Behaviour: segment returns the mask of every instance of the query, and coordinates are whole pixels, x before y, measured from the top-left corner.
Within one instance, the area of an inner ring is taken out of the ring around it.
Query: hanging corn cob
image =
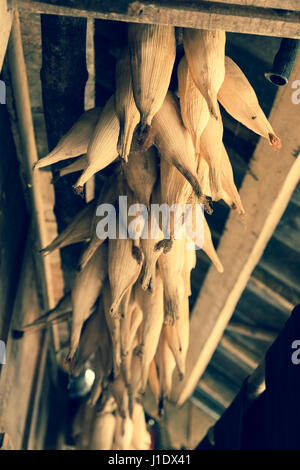
[[[153,189],[154,184],[157,178],[157,158],[155,148],[151,147],[148,151],[143,152],[135,151],[130,154],[128,163],[121,165],[128,185],[135,195],[139,203],[146,205],[147,208],[149,208],[150,197]]]
[[[139,24],[128,24],[128,36],[130,55],[133,90],[134,99],[137,107],[140,113],[140,132],[147,134],[153,118],[161,107],[166,96],[170,81],[176,53],[176,45],[174,27],[170,26]]]
[[[245,75],[235,62],[230,58],[226,56],[225,61],[225,68],[226,72],[224,81],[218,93],[218,99],[227,112],[233,116],[237,120],[256,133],[268,139],[270,143],[275,150],[279,149],[281,145],[280,139],[276,135],[259,104],[256,94]]]
[[[75,352],[78,346],[83,322],[88,318],[95,303],[98,297],[107,273],[107,245],[104,244],[100,246],[84,269],[77,274],[72,291],[72,323],[69,358],[68,356],[69,361],[73,361]]]
[[[116,81],[115,104],[115,109],[119,120],[120,128],[117,147],[119,155],[127,162],[131,146],[134,131],[140,119],[140,116],[133,97],[131,72],[130,63],[130,58],[128,49],[127,47],[118,61],[116,67]]]
[[[217,107],[217,96],[220,88],[224,80],[225,72],[225,48],[226,36],[224,31],[216,30],[207,30],[184,28],[183,33],[184,48],[188,64],[189,69],[196,86],[205,98],[211,115],[216,119],[220,119]]]
[[[37,161],[34,168],[41,168],[58,162],[66,159],[73,158],[86,153],[90,139],[95,129],[96,124],[100,117],[102,112],[102,108],[94,108],[84,113],[65,136],[61,138],[56,147],[45,157]]]
[[[205,98],[196,86],[192,78],[185,55],[179,63],[177,72],[181,114],[184,125],[191,135],[196,153],[196,155],[200,155],[200,141],[201,135],[208,122],[210,114]]]
[[[88,166],[77,181],[75,187],[78,191],[82,190],[83,185],[97,172],[100,171],[114,161],[118,157],[117,145],[120,127],[118,118],[115,111],[114,102],[114,94],[106,104],[90,139],[87,151]]]
[[[148,378],[150,365],[155,355],[159,340],[164,318],[163,287],[162,280],[159,273],[157,273],[154,291],[150,295],[141,288],[139,285],[136,290],[136,299],[143,313],[142,332],[142,339],[138,351],[141,357],[142,375],[141,392],[145,391]]]
[[[96,202],[93,200],[86,205],[74,218],[71,222],[51,243],[41,250],[41,251],[45,256],[58,248],[61,248],[70,244],[88,240],[90,237],[91,224],[94,214],[96,207]]]
[[[197,175],[195,152],[191,138],[189,133],[182,124],[178,103],[172,94],[168,92],[164,102],[158,113],[155,116],[153,120],[154,142],[159,151],[161,158],[167,161],[170,165],[174,165],[178,169],[191,185],[197,197],[201,198],[202,192]]]

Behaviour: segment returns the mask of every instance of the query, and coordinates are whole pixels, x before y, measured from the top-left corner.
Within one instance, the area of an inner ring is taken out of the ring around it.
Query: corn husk
[[[218,271],[218,272],[222,273],[224,270],[221,262],[215,250],[212,240],[210,229],[203,213],[198,214],[196,210],[193,210],[192,215],[192,224],[185,224],[185,230],[186,236],[196,244],[200,248],[204,251],[213,263]],[[196,217],[201,217],[201,219],[196,220]],[[199,234],[200,231],[204,231],[203,232]]]
[[[184,28],[183,35],[184,48],[188,64],[189,69],[195,84],[205,98],[211,115],[214,119],[219,119],[219,114],[217,108],[217,96],[220,88],[224,80],[225,74],[225,48],[226,36],[224,31],[218,30],[207,30]]]
[[[171,165],[164,160],[162,160],[160,165],[161,187],[161,198],[160,203],[167,204],[167,207],[171,209],[173,205],[177,206],[178,213],[176,210],[170,210],[170,216],[164,221],[162,218],[161,225],[164,237],[164,241],[157,244],[157,249],[163,245],[164,251],[166,254],[171,247],[175,236],[181,229],[184,220],[182,214],[184,211],[184,205],[188,202],[192,195],[192,187],[179,171],[172,165]]]
[[[150,450],[151,442],[151,438],[149,432],[147,431],[147,427],[145,417],[145,413],[142,405],[136,402],[133,409],[132,423],[133,423],[132,446],[137,450]]]
[[[139,354],[141,355],[142,367],[142,379],[141,390],[143,394],[146,388],[149,372],[150,365],[155,355],[159,340],[164,318],[164,308],[163,285],[159,272],[157,271],[155,287],[151,294],[145,292],[139,285],[136,290],[136,299],[143,313],[142,332],[142,340],[139,349]]]
[[[112,448],[116,425],[116,418],[113,413],[109,412],[103,412],[99,415],[95,414],[95,415],[92,427],[91,438],[88,450],[111,450]]]
[[[155,116],[153,120],[154,142],[159,151],[161,158],[167,161],[170,165],[174,165],[178,170],[187,180],[191,185],[197,197],[201,197],[202,193],[197,174],[197,166],[195,152],[192,140],[190,134],[184,127],[181,120],[179,106],[174,96],[168,91],[165,101],[159,111]]]
[[[88,165],[88,162],[87,155],[85,154],[75,160],[75,161],[60,169],[59,170],[59,174],[58,176],[59,178],[75,172],[81,171],[86,169]]]
[[[71,158],[73,158],[86,153],[91,138],[102,112],[102,108],[95,108],[88,111],[86,111],[72,127],[65,136],[62,137],[55,148],[45,157],[41,159],[35,164],[35,168],[40,168]]]
[[[196,86],[189,70],[185,55],[180,61],[177,72],[181,114],[184,125],[191,135],[197,156],[200,152],[200,137],[208,122],[210,114],[205,98]]]
[[[130,414],[132,417],[133,409],[134,405],[137,399],[141,399],[140,393],[141,389],[142,371],[142,364],[140,356],[137,354],[133,354],[131,361],[131,381],[129,389],[129,398]],[[137,337],[137,341],[140,345],[140,339],[138,334]]]
[[[149,369],[149,373],[148,380],[149,386],[154,396],[156,404],[158,407],[160,395],[160,386],[156,364],[155,359],[153,359],[150,364]]]
[[[137,107],[140,113],[140,128],[143,133],[151,124],[154,116],[159,110],[163,103],[168,90],[176,54],[176,45],[174,27],[170,26],[154,25],[147,24],[129,23],[128,28],[128,36],[130,55],[133,90],[134,99]]]
[[[53,323],[56,323],[67,320],[70,318],[72,311],[71,292],[67,292],[59,301],[54,308],[42,315],[32,322],[29,323],[14,331],[25,332],[44,328]]]
[[[196,248],[194,245],[194,249],[188,248],[186,243],[190,243],[190,239],[186,239],[186,241],[184,253],[184,264],[182,272],[182,277],[184,282],[185,288],[185,295],[189,297],[192,293],[191,288],[191,272],[196,266],[197,259],[196,256]]]
[[[178,309],[178,315],[173,325],[171,324],[165,325],[165,336],[168,344],[174,356],[181,381],[185,373],[186,356],[189,342],[189,306],[188,297],[186,294],[185,286],[182,277],[177,279],[178,287],[178,296],[177,301],[179,306]]]
[[[114,94],[106,104],[95,128],[93,135],[91,136],[89,145],[87,151],[88,166],[77,181],[74,188],[80,191],[85,183],[96,173],[102,170],[116,159],[118,155],[117,145],[120,127],[118,118],[115,111],[114,102]]]
[[[185,240],[183,237],[174,240],[172,249],[169,253],[165,254],[164,253],[159,257],[158,262],[159,271],[163,282],[164,292],[164,302],[165,322],[173,324],[175,320],[179,318],[180,311],[179,292],[179,286],[178,279],[181,279],[181,274],[184,262],[184,256]]]
[[[80,408],[76,417],[77,423],[74,423],[74,428],[73,432],[79,435],[76,444],[76,450],[83,450],[88,449],[91,441],[91,438],[95,416],[95,412],[93,408],[89,407],[84,400]]]
[[[78,346],[83,322],[88,318],[95,303],[99,295],[105,279],[107,275],[107,245],[104,244],[100,246],[84,269],[77,274],[72,291],[72,324],[70,346],[69,360],[73,360],[75,352]]]
[[[96,207],[96,201],[92,200],[82,209],[80,211],[68,225],[51,243],[40,251],[45,255],[46,255],[52,252],[56,249],[75,243],[88,240],[90,237],[91,225],[94,215]]]
[[[108,332],[106,330],[106,334],[102,336],[101,341],[98,348],[95,353],[94,358],[94,363],[95,379],[87,402],[89,406],[94,407],[98,401],[99,398],[102,392],[103,381],[107,379],[110,375],[112,371],[113,363],[113,358],[111,352],[111,343]]]
[[[131,146],[134,131],[140,120],[140,115],[133,96],[132,82],[129,51],[127,47],[118,61],[116,67],[116,81],[115,104],[115,108],[120,124],[120,130],[117,147],[119,155],[127,161]]]
[[[226,150],[224,145],[222,143],[221,171],[221,175],[222,189],[221,194],[224,201],[231,209],[236,210],[240,217],[243,219],[245,212],[244,208],[241,201],[239,194],[234,182],[234,177],[233,172],[229,158]],[[202,188],[205,196],[212,197],[212,193],[210,187],[209,172],[209,168],[208,164],[202,156],[199,160],[198,169],[198,173]]]
[[[107,239],[103,237],[98,237],[99,233],[97,229],[98,223],[102,220],[107,220],[107,214],[105,213],[102,217],[98,216],[98,207],[103,204],[110,204],[114,206],[116,200],[118,196],[118,178],[117,180],[113,174],[113,177],[106,181],[102,188],[98,197],[97,202],[95,202],[95,207],[92,220],[90,224],[90,243],[84,251],[81,257],[79,264],[81,269],[84,268],[100,245]]]
[[[209,174],[210,186],[213,200],[218,200],[222,198],[222,188],[221,169],[222,151],[223,125],[218,104],[217,102],[216,107],[216,113],[220,116],[218,120],[210,117],[206,126],[201,135],[200,144],[200,153],[206,160],[209,166]]]
[[[279,149],[281,145],[280,139],[276,135],[259,104],[257,97],[254,90],[245,75],[235,62],[230,58],[226,56],[225,61],[225,68],[226,72],[224,81],[218,93],[218,99],[222,105],[230,115],[254,132],[268,139],[270,143],[275,150]]]
[[[158,410],[158,414],[161,415],[163,408],[163,402],[165,398],[170,398],[172,387],[172,380],[173,374],[176,364],[173,354],[168,345],[167,340],[165,336],[165,327],[161,333],[161,334],[155,358],[159,373],[160,392],[160,396]]]
[[[125,294],[120,304],[119,312],[120,316],[120,329],[121,351],[121,361],[122,371],[126,386],[129,387],[131,380],[131,367],[132,341],[132,330],[131,332],[132,322],[136,327],[140,326],[134,322],[134,316],[135,312],[139,312],[135,308],[135,302],[133,297],[132,299],[132,288],[130,288]]]
[[[154,184],[157,178],[157,159],[154,147],[145,152],[132,152],[129,157],[128,163],[123,165],[123,171],[129,187],[134,193],[139,202],[149,207],[150,199]]]
[[[99,302],[97,309],[87,320],[80,338],[73,375],[77,377],[85,363],[90,357],[93,354],[99,349],[106,356],[105,358],[108,362],[110,358],[110,354],[107,354],[111,346],[108,328],[106,322],[103,301],[102,298]]]
[[[123,297],[136,281],[141,271],[141,264],[138,264],[137,260],[132,256],[132,240],[128,239],[110,239],[109,242],[108,267],[108,272],[112,295],[112,303],[110,309],[111,316],[119,316],[119,307]]]
[[[155,289],[156,281],[156,267],[157,261],[162,251],[162,246],[160,249],[156,249],[157,245],[161,241],[163,240],[163,234],[160,228],[158,223],[151,212],[148,217],[148,223],[149,224],[145,225],[143,234],[141,238],[141,249],[143,253],[144,257],[144,262],[143,266],[140,280],[142,289],[147,290],[151,292]]]
[[[132,440],[133,434],[133,424],[132,420],[127,416],[124,420],[120,415],[116,414],[116,425],[114,437],[113,450],[128,450],[130,446]]]
[[[114,375],[117,375],[119,373],[121,362],[121,351],[120,328],[120,318],[116,317],[112,317],[110,313],[110,307],[112,303],[111,289],[108,280],[104,283],[103,290],[103,299],[104,311],[108,328],[109,330],[112,343],[113,367]]]
[[[109,383],[109,391],[114,398],[117,404],[118,412],[123,419],[129,417],[129,399],[128,390],[125,383],[124,379],[121,373],[115,377],[113,381]]]
[[[222,162],[221,173],[223,193],[225,193],[225,197],[223,194],[223,198],[225,201],[232,209],[237,210],[238,214],[242,217],[246,214],[243,206],[237,189],[234,182],[234,177],[232,167],[226,150],[224,144],[222,147]]]

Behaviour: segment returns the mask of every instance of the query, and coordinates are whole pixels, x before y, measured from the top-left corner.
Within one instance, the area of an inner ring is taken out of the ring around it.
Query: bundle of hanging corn
[[[196,263],[195,247],[202,248],[220,273],[224,270],[213,245],[209,227],[199,206],[212,213],[210,202],[222,199],[242,217],[244,210],[235,184],[231,164],[222,141],[223,127],[219,103],[237,120],[268,140],[275,149],[280,147],[280,142],[259,105],[254,91],[241,69],[225,53],[225,31],[183,30],[184,55],[177,68],[179,101],[169,88],[176,55],[175,30],[170,26],[128,24],[128,43],[116,66],[116,90],[103,109],[96,108],[85,112],[52,152],[37,162],[36,169],[70,158],[80,157],[60,171],[61,176],[70,172],[83,171],[74,188],[81,193],[86,182],[95,174],[117,160],[120,164],[112,166],[112,176],[103,186],[97,201],[90,202],[52,243],[43,249],[45,254],[72,243],[86,242],[72,292],[59,302],[56,308],[25,328],[46,326],[53,321],[71,319],[72,324],[68,360],[70,374],[77,377],[89,361],[93,361],[95,380],[88,399],[84,402],[75,421],[75,434],[79,436],[78,447],[86,449],[148,449],[150,444],[143,408],[140,403],[148,385],[155,397],[158,408],[162,408],[164,399],[171,395],[173,376],[184,377],[189,338],[189,298],[191,294],[190,275]],[[157,206],[167,208],[180,207],[183,212],[169,211],[165,218],[158,216]],[[120,196],[126,197],[127,209],[120,206]],[[185,207],[190,207],[191,218],[186,217]]]

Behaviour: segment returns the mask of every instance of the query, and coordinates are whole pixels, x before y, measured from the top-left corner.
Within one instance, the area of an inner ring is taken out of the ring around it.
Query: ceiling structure
[[[191,400],[192,404],[201,410],[202,421],[195,432],[196,439],[204,436],[209,426],[213,424],[229,405],[239,390],[244,380],[263,360],[266,350],[281,330],[292,309],[300,300],[299,268],[300,264],[300,185],[298,184],[288,203],[287,191],[281,196],[288,204],[275,229],[269,233],[270,239],[255,263],[244,280],[245,288],[241,287],[235,304],[234,299],[226,314],[229,321],[220,328],[211,347],[213,353],[208,352],[195,373],[194,382],[195,388]],[[282,117],[281,129],[286,128],[283,137],[274,125],[276,131],[283,140],[283,152],[291,153],[293,147],[295,162],[300,144],[295,128],[300,128],[299,111],[296,104],[285,110],[283,102],[287,100],[291,92],[289,84],[283,92],[265,80],[264,73],[271,70],[274,57],[280,45],[280,37],[262,36],[265,27],[266,32],[273,33],[268,27],[271,21],[262,19],[263,26],[260,35],[232,32],[227,34],[226,53],[235,60],[245,73],[255,90],[261,105],[268,117],[272,109]],[[252,188],[243,201],[246,207],[250,207],[250,224],[261,210],[266,215],[274,205],[262,198],[260,207],[253,208],[260,195],[249,202],[254,192],[269,188],[274,201],[277,196],[276,185],[280,180],[277,174],[280,169],[270,164],[270,172],[260,166],[260,160],[268,156],[275,160],[283,157],[281,153],[272,152],[256,135],[234,120],[222,109],[224,124],[224,142],[231,160],[236,184],[239,188],[252,179]],[[21,12],[22,34],[37,145],[40,158],[47,153],[46,134],[43,113],[40,80],[41,56],[40,21],[39,12],[44,2],[29,2],[35,5],[35,13]],[[226,263],[224,274],[218,274],[203,251],[197,251],[197,267],[192,274],[192,294],[190,301],[192,316],[210,317],[210,309],[202,310],[201,299],[210,293],[211,304],[217,303],[219,288],[235,280],[230,278],[230,262]],[[235,239],[230,240],[230,231],[238,226],[241,234],[243,224],[236,214],[230,214],[224,203],[214,203],[212,216],[207,216],[215,245],[221,247],[222,243],[227,243],[227,253]],[[93,89],[95,79],[93,75],[93,22],[90,18],[88,25],[88,66],[90,77],[86,94],[86,108],[93,106]],[[112,39],[113,45],[106,55],[111,57],[103,63],[102,87],[104,96],[110,94],[113,89],[111,78],[115,61],[113,49],[119,45]],[[299,25],[296,20],[299,14],[298,4],[290,0],[290,8],[295,10],[295,22],[291,21],[293,29],[290,37],[299,37]],[[170,432],[169,440],[171,447],[181,446],[184,439]],[[119,24],[108,22],[108,26],[102,26],[103,35],[110,36]],[[68,330],[61,327],[59,331],[61,346],[68,340]],[[46,217],[51,227],[55,226],[49,200]],[[148,2],[144,2],[144,14],[152,13]],[[180,391],[173,396],[179,397],[185,384],[177,384]],[[254,8],[260,7],[263,1],[252,1]],[[19,4],[25,9],[29,1],[20,0]],[[276,102],[277,92],[283,95],[282,102]],[[281,2],[274,1],[274,8],[281,9]],[[59,262],[57,258],[53,263],[57,273]],[[254,34],[256,25],[245,30]],[[233,255],[231,261],[232,265],[236,264],[237,258]],[[289,175],[290,168],[286,167],[285,180]],[[274,14],[271,20],[275,23],[279,21]],[[244,234],[250,225],[247,219]],[[61,295],[59,287],[55,297]],[[89,18],[96,16],[90,11]],[[196,430],[198,423],[192,423]],[[233,246],[232,253],[236,254]],[[299,59],[297,65],[299,71]]]

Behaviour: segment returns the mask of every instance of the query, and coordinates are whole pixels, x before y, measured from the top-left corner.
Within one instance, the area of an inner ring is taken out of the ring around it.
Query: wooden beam
[[[278,332],[272,331],[268,331],[261,328],[255,327],[251,325],[247,325],[241,322],[235,322],[233,323],[229,323],[227,327],[228,331],[256,340],[261,340],[272,343],[276,338],[278,336]]]
[[[280,9],[287,10],[300,11],[300,7],[299,0],[206,0],[212,3],[221,3],[234,5],[245,6],[260,7],[268,9]]]
[[[273,0],[273,5],[277,5],[277,9],[273,8],[266,8],[266,3],[261,1],[256,3],[264,4],[264,8],[255,5],[254,0],[249,3],[238,1],[234,4],[225,2],[203,1],[199,2],[193,1],[187,3],[185,0],[179,0],[175,2],[162,0],[147,0],[143,1],[123,0],[106,0],[99,2],[95,0],[73,0],[71,4],[66,0],[59,0],[53,4],[48,1],[26,0],[15,0],[15,4],[20,8],[37,13],[113,20],[155,24],[169,24],[184,27],[210,29],[221,29],[231,32],[246,33],[271,36],[296,38],[300,38],[300,13],[293,2],[290,3],[291,10],[278,10],[279,1]]]
[[[220,275],[214,267],[210,267],[191,316],[190,335],[190,344],[186,361],[187,369],[185,379],[180,383],[174,374],[174,388],[172,399],[180,405],[192,394],[194,388],[205,370],[216,348],[235,309],[237,303],[274,230],[280,219],[299,180],[300,174],[300,157],[294,155],[300,144],[300,107],[292,102],[292,89],[288,86],[278,91],[270,117],[270,121],[282,140],[282,149],[275,153],[265,139],[260,139],[251,162],[251,172],[255,177],[249,174],[245,176],[240,192],[247,216],[246,226],[239,220],[233,212],[229,216],[223,236],[218,247],[218,254],[224,267],[224,274]],[[300,77],[300,54],[291,75],[291,83]]]
[[[0,73],[2,68],[3,62],[6,52],[9,37],[11,29],[12,23],[12,11],[8,10],[7,4],[7,0],[2,0],[0,3]]]

